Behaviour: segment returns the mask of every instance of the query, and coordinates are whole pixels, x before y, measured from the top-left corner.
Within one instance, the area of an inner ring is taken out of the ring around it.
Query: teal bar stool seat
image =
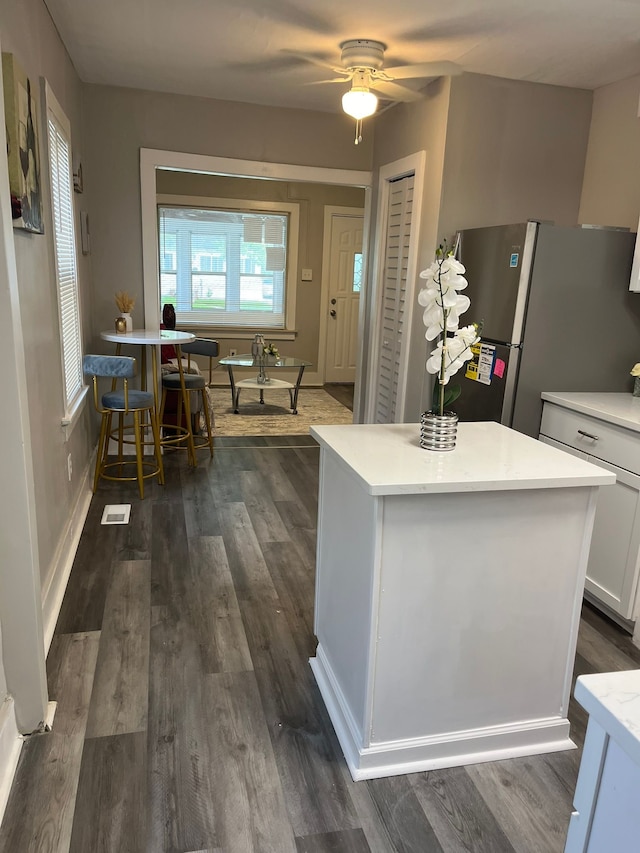
[[[160,422],[163,435],[161,442],[163,446],[187,446],[190,462],[196,464],[195,450],[201,447],[209,447],[211,458],[214,453],[213,427],[211,420],[206,390],[206,381],[202,374],[189,372],[191,368],[191,355],[208,356],[211,376],[211,360],[219,355],[219,341],[200,338],[181,345],[181,353],[187,355],[187,363],[186,372],[181,361],[177,362],[178,371],[162,375],[162,397],[160,409]],[[198,436],[194,436],[192,424],[190,393],[201,394],[201,409],[203,413],[207,434],[198,442]],[[165,423],[165,413],[167,394],[172,391],[176,392],[178,401],[175,425]]]
[[[164,474],[162,461],[159,429],[153,393],[129,388],[129,380],[137,374],[136,358],[116,355],[84,355],[83,368],[85,374],[92,377],[94,401],[95,408],[101,416],[101,425],[98,445],[93,490],[95,494],[100,479],[137,482],[140,498],[144,499],[144,480],[156,476],[160,484],[164,484]],[[123,421],[129,414],[132,418],[136,452],[135,460],[125,460],[123,452]],[[153,435],[154,461],[145,461],[144,456],[144,418],[148,412]],[[118,461],[108,462],[109,439],[112,433],[112,420],[114,414],[118,416]],[[111,390],[99,396],[98,378],[109,378],[113,379]],[[135,474],[129,475],[131,466],[135,466]],[[122,388],[118,387],[118,381],[122,379]]]

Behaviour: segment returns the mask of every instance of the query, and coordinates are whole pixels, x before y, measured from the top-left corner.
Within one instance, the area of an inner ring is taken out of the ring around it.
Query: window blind
[[[160,286],[161,304],[174,303],[177,322],[193,326],[202,325],[259,328],[285,328],[287,265],[288,214],[257,210],[245,211],[158,205],[158,218]]]
[[[51,93],[47,90],[47,116],[51,193],[55,263],[58,294],[63,374],[65,418],[68,418],[84,386],[82,367],[82,344],[79,307],[73,198],[73,183],[69,123]]]

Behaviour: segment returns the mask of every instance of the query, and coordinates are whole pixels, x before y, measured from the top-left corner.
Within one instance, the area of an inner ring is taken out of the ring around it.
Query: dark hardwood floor
[[[151,485],[143,502],[129,486],[103,483],[92,502],[48,658],[49,692],[59,702],[52,732],[32,737],[25,743],[0,834],[0,853],[99,853],[330,853],[459,853],[559,853],[563,850],[581,750],[353,783],[307,662],[315,647],[312,624],[319,449],[310,437],[293,437],[217,439],[214,460],[201,454],[199,468],[190,470],[182,453],[166,455],[166,487]],[[626,634],[585,605],[579,639],[575,674],[640,667],[640,655]],[[131,523],[126,526],[100,526],[104,504],[132,502]],[[575,742],[582,744],[587,718],[572,700],[570,715]]]
[[[353,411],[354,390],[354,383],[328,383],[323,386],[324,390],[346,407],[351,411]]]

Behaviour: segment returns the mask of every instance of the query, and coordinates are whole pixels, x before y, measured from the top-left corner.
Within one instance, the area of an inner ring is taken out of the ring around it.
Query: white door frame
[[[362,217],[364,226],[364,218],[365,212],[364,208],[356,207],[325,205],[324,210],[323,243],[322,278],[321,285],[318,370],[323,385],[325,381],[326,355],[326,340],[328,324],[326,306],[329,292],[330,270],[332,217],[341,215]],[[364,290],[364,284],[366,280],[365,257],[363,250],[363,259],[362,290]],[[365,297],[361,292],[360,301]]]
[[[141,148],[140,159],[142,242],[144,309],[145,328],[157,327],[160,315],[160,302],[158,285],[159,263],[157,228],[156,197],[156,169],[169,169],[235,177],[360,187],[365,190],[365,211],[363,245],[370,220],[369,216],[372,175],[370,171],[347,170],[323,167],[304,166],[227,158],[214,156]],[[319,383],[317,372],[305,371],[305,381],[309,384]],[[362,328],[359,328],[359,348],[362,347]],[[357,372],[356,389],[359,381]]]
[[[2,633],[1,649],[8,691],[13,700],[18,729],[25,734],[34,731],[46,718],[48,694],[47,690],[35,495],[24,348],[13,228],[12,224],[6,148],[3,144],[0,149],[0,337],[3,342],[3,362],[5,369],[3,380],[3,405],[0,411],[0,430],[3,438],[1,455],[4,481],[11,486],[0,500],[0,541],[4,544],[0,562],[0,622]],[[4,101],[0,68],[0,114],[4,117]],[[21,235],[18,240],[40,239]]]
[[[385,237],[389,211],[390,182],[413,174],[415,176],[413,198],[411,228],[408,257],[405,327],[406,332],[401,344],[398,393],[396,401],[396,422],[403,422],[405,418],[405,404],[409,353],[413,311],[417,289],[417,264],[426,163],[426,152],[422,150],[380,167],[378,179],[378,201],[375,232],[373,239],[375,250],[371,280],[371,293],[368,302],[371,349],[367,381],[366,406],[366,422],[374,422],[377,397],[378,379],[377,374],[380,356],[380,341],[382,322],[382,286],[385,264],[386,241]]]

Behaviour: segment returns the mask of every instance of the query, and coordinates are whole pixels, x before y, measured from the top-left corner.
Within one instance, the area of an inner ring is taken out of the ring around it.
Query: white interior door
[[[377,388],[375,414],[375,423],[392,423],[396,421],[398,396],[402,359],[402,348],[407,327],[406,302],[414,187],[414,174],[389,182],[388,187],[389,194],[382,281],[380,324],[380,338],[378,344]]]
[[[326,293],[326,336],[324,382],[341,382],[350,383],[355,381],[358,334],[359,301],[362,282],[363,257],[362,253],[363,215],[333,213],[331,217],[328,286]]]

